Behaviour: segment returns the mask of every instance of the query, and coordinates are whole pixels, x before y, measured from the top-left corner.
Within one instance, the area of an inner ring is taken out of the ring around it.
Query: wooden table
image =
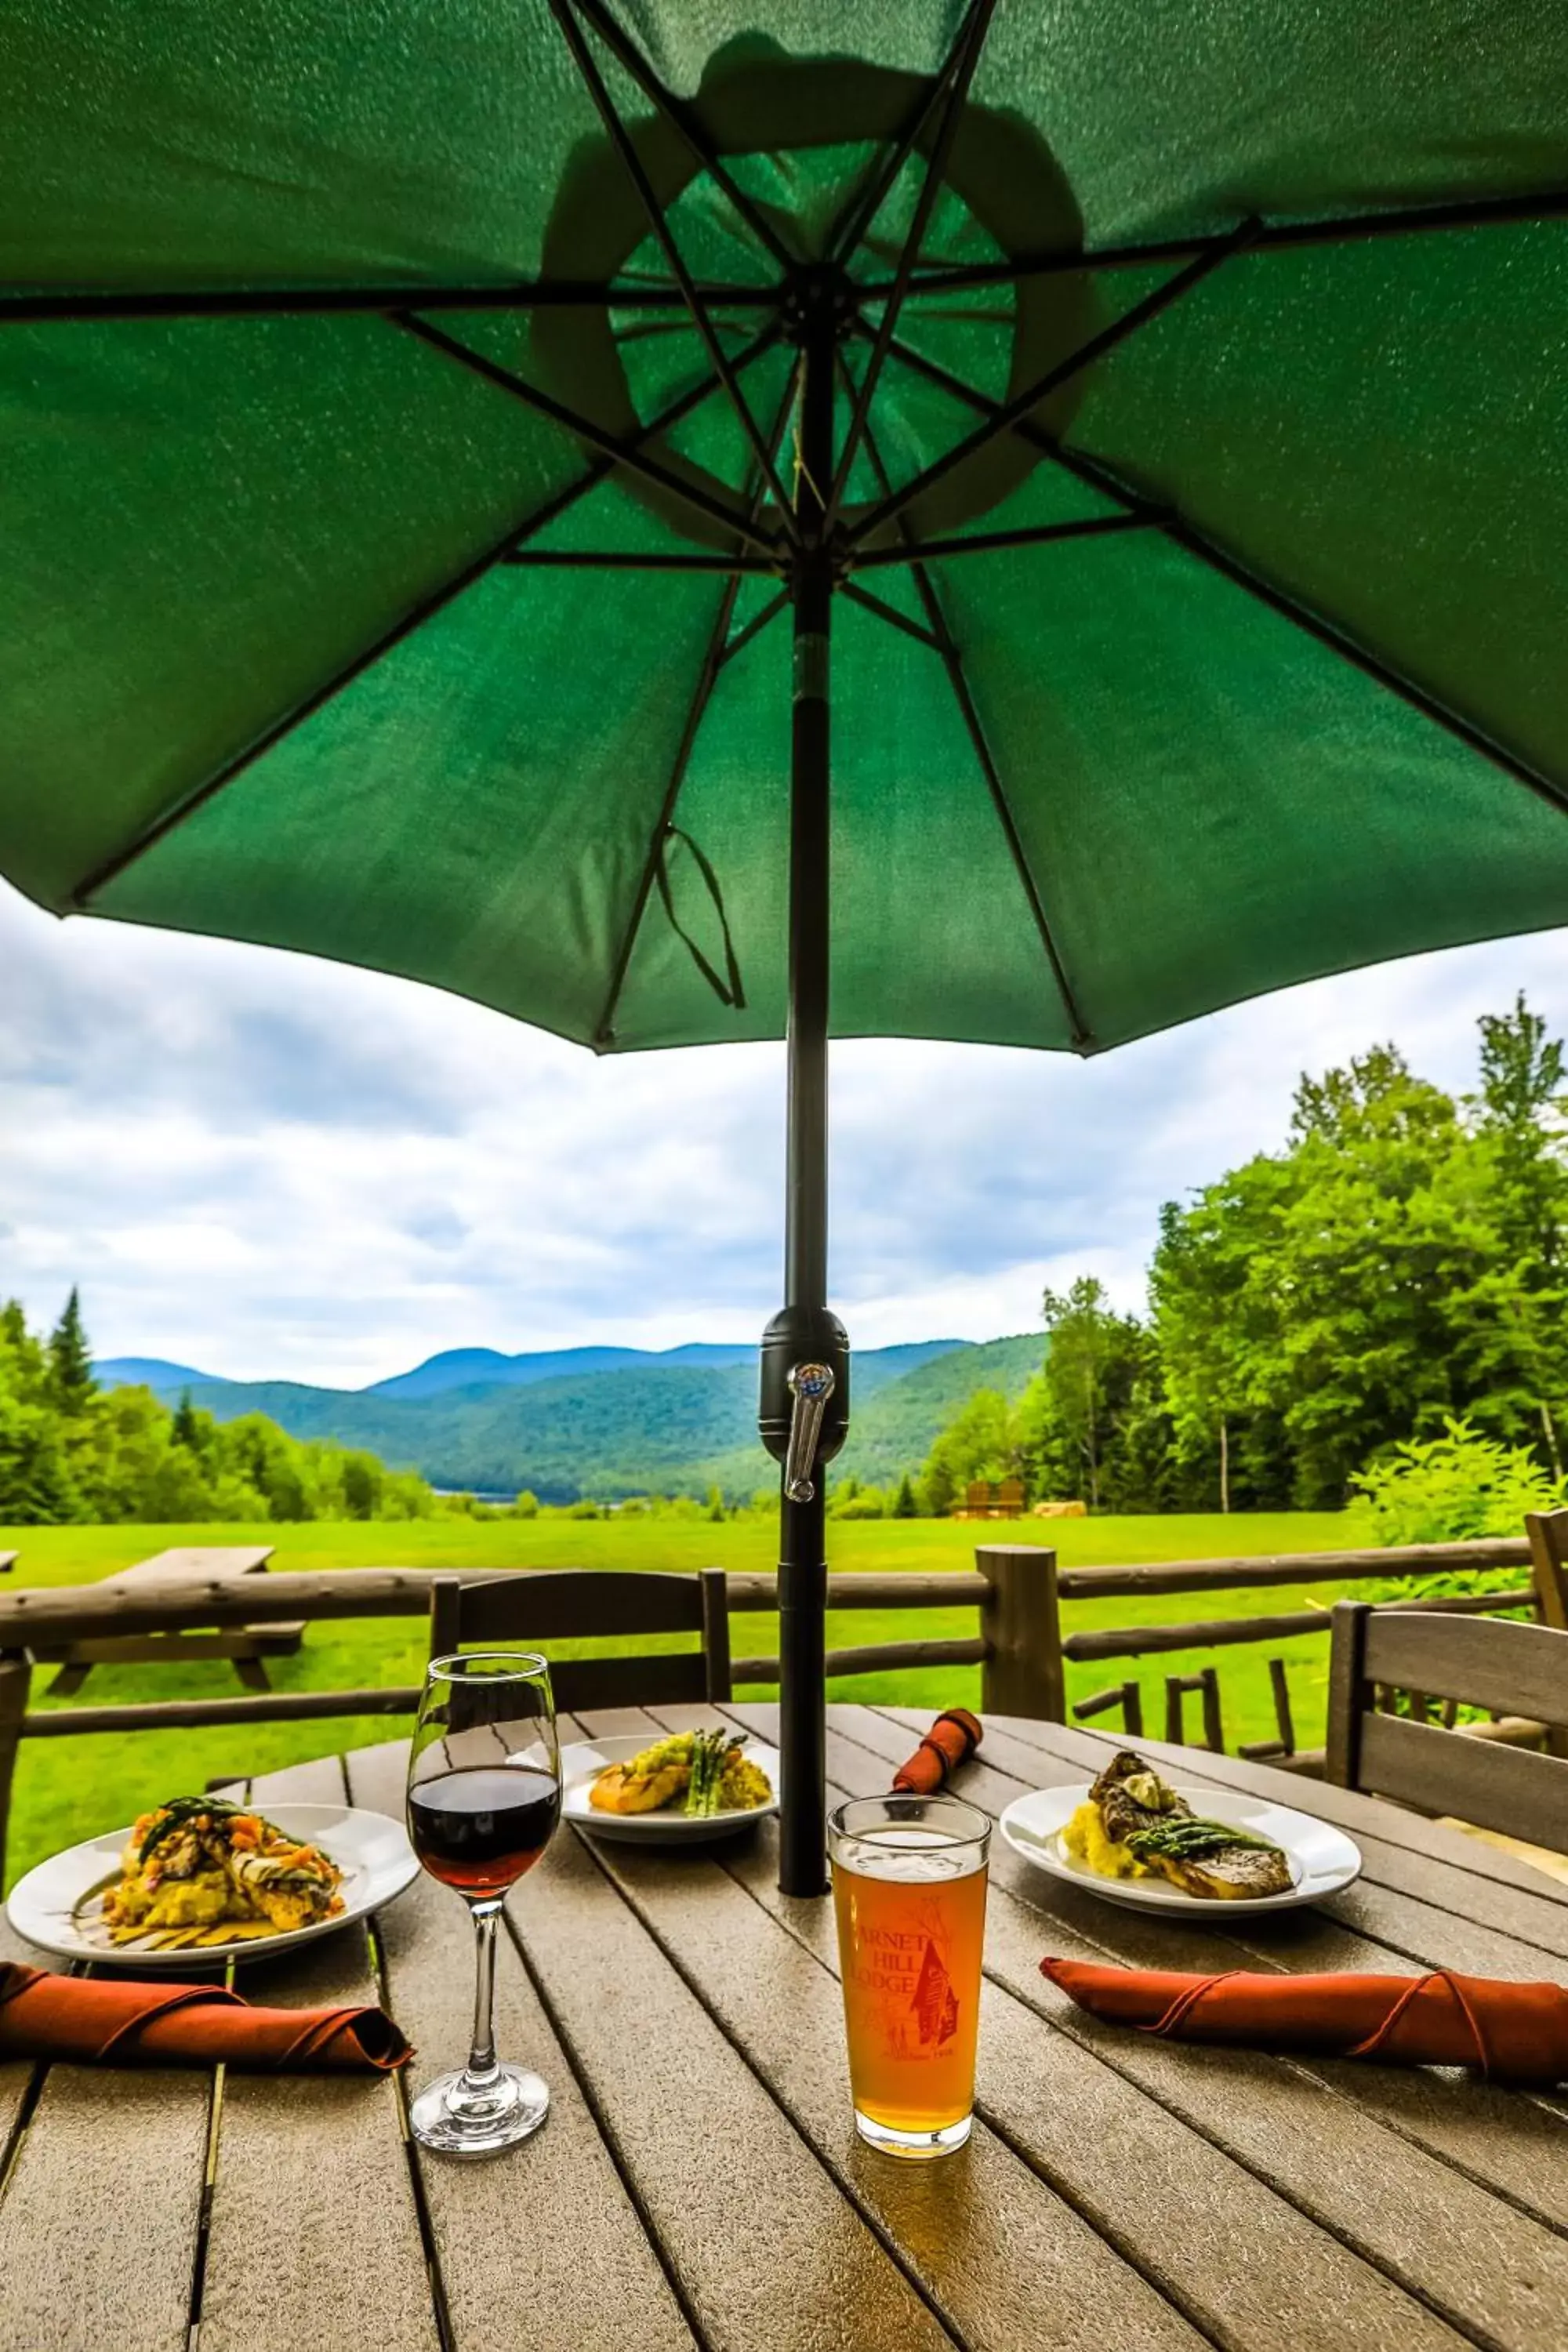
[[[1568,1893],[1497,1852],[1383,1804],[1189,1749],[1183,1774],[1316,1808],[1359,1837],[1367,1866],[1361,1883],[1315,1911],[1189,1928],[1121,1911],[1041,1878],[998,1844],[992,1875],[977,2129],[965,2152],[933,2167],[904,2166],[865,2150],[851,2131],[830,1906],[777,1895],[773,1828],[705,1854],[657,1856],[562,1835],[518,1894],[497,1990],[500,2048],[540,2067],[554,2093],[549,2126],[521,2150],[478,2166],[415,2157],[394,2083],[95,2072],[0,2070],[0,2142],[13,2156],[0,2209],[0,2344],[8,2352],[268,2352],[318,2344],[337,2352],[929,2352],[959,2345],[995,2352],[1555,2352],[1568,2338],[1568,2106],[1452,2076],[1195,2049],[1096,2026],[1039,1977],[1043,1952],[1210,1968],[1458,1969],[1568,1981]],[[418,2076],[461,2055],[470,2015],[469,1933],[459,1903],[422,1879],[366,1936],[353,1929],[246,1978],[257,1996],[304,2001],[384,1997],[418,2045]],[[960,1790],[993,1812],[1026,1787],[1086,1778],[1113,1743],[1077,1729],[994,1717]],[[880,1790],[930,1715],[856,1706],[830,1710],[829,1778],[840,1792]],[[256,1780],[258,1801],[327,1797],[399,1811],[405,1749],[387,1745]],[[771,1737],[775,1710],[737,1705],[734,1718]],[[657,1710],[666,1727],[716,1719],[710,1709]],[[587,1719],[599,1733],[644,1727],[642,1715]]]
[[[184,1662],[213,1659],[228,1661],[244,1689],[266,1693],[271,1687],[264,1662],[267,1657],[297,1655],[303,1643],[304,1620],[199,1633],[170,1633],[79,1640],[61,1644],[29,1645],[34,1663],[59,1667],[48,1688],[50,1696],[62,1697],[79,1693],[95,1665],[104,1664]],[[217,1580],[232,1580],[265,1574],[275,1548],[268,1546],[175,1548],[167,1549],[106,1580],[100,1589],[104,1593]],[[0,1555],[0,1568],[7,1564],[7,1556]]]

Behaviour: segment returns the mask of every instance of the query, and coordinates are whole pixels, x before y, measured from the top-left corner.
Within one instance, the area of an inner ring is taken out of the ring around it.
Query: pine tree
[[[200,1427],[188,1389],[182,1392],[181,1400],[173,1419],[172,1431],[173,1442],[195,1453],[200,1450]]]
[[[911,1480],[907,1471],[901,1477],[896,1492],[890,1514],[893,1518],[912,1518],[918,1517],[918,1504]]]
[[[49,1375],[51,1387],[59,1409],[68,1413],[79,1412],[96,1391],[89,1343],[83,1326],[77,1287],[73,1286],[63,1314],[48,1341]]]

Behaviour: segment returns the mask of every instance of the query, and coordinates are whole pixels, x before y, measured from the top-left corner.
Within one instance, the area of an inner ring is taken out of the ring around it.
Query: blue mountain
[[[159,1393],[212,1381],[214,1376],[190,1367],[162,1360],[130,1357],[95,1361],[94,1373],[103,1386],[146,1385]]]
[[[447,1350],[403,1375],[356,1391],[282,1381],[226,1382],[160,1360],[123,1358],[99,1364],[100,1380],[145,1382],[172,1404],[188,1389],[194,1402],[226,1422],[246,1413],[264,1412],[295,1435],[368,1448],[394,1465],[416,1467],[438,1486],[505,1495],[529,1486],[545,1501],[569,1501],[584,1492],[605,1498],[649,1491],[702,1493],[714,1482],[739,1495],[766,1483],[770,1474],[755,1437],[756,1349],[739,1343],[694,1343],[660,1352],[606,1346],[511,1356],[480,1349]],[[1017,1394],[1042,1360],[1043,1333],[983,1343],[935,1340],[857,1352],[853,1362],[854,1428],[839,1469],[879,1483],[917,1468],[955,1405],[982,1385]]]
[[[691,1343],[668,1350],[649,1351],[617,1346],[589,1346],[508,1356],[489,1349],[459,1349],[438,1353],[407,1372],[374,1383],[364,1393],[407,1399],[426,1398],[458,1389],[531,1384],[537,1381],[642,1367],[666,1366],[721,1367],[752,1360],[756,1350],[746,1344]]]

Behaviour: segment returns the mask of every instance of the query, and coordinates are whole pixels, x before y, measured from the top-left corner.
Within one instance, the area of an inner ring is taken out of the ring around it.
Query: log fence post
[[[25,1651],[0,1651],[0,1890],[4,1889],[7,1828],[12,1788],[23,1722],[26,1709],[31,1676],[30,1662]]]
[[[985,1654],[982,1667],[982,1711],[1057,1722],[1067,1721],[1056,1549],[1038,1546],[981,1546],[975,1551],[975,1566],[985,1585],[980,1613]]]

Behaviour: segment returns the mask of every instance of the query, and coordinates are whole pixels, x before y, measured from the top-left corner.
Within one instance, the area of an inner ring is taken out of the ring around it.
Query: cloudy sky
[[[783,1049],[743,1047],[603,1060],[418,985],[237,945],[47,917],[0,886],[0,1288],[50,1321],[76,1280],[100,1354],[153,1354],[234,1378],[280,1376],[358,1386],[455,1344],[517,1350],[611,1339],[646,1346],[753,1338],[778,1301]],[[834,1092],[835,1298],[859,1346],[942,1335],[981,1338],[1035,1326],[1041,1284],[1092,1269],[1129,1305],[1139,1302],[1159,1204],[1282,1136],[1296,1075],[1393,1035],[1424,1073],[1456,1087],[1473,1078],[1476,1017],[1525,990],[1560,1029],[1568,1028],[1568,932],[1402,963],[1282,994],[1089,1063],[1007,1050],[896,1043],[837,1047]]]

